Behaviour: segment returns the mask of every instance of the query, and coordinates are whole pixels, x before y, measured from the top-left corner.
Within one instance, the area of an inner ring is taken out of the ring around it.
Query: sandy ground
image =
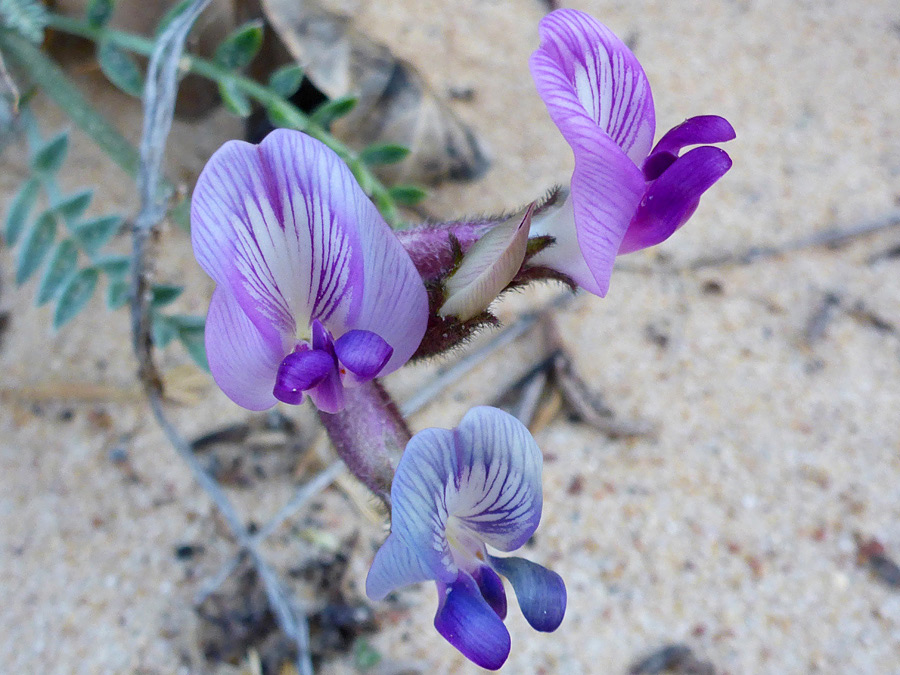
[[[900,594],[858,563],[854,533],[875,538],[900,559],[900,290],[897,258],[882,255],[899,244],[896,229],[833,248],[808,248],[749,263],[683,271],[694,260],[787,242],[890,214],[900,201],[900,10],[893,1],[651,1],[577,3],[633,43],[655,90],[660,133],[687,116],[717,112],[733,122],[739,138],[728,146],[735,167],[706,197],[690,224],[662,248],[625,259],[606,300],[580,296],[557,320],[560,332],[580,371],[621,417],[651,420],[656,436],[617,442],[560,416],[536,435],[546,456],[544,520],[527,555],[564,575],[570,598],[566,620],[555,635],[534,634],[515,609],[507,622],[514,642],[508,673],[624,673],[638,656],[669,642],[685,642],[721,673],[900,673]],[[204,665],[191,600],[234,550],[221,522],[154,425],[135,388],[124,313],[108,314],[99,301],[59,335],[51,334],[49,310],[32,308],[33,286],[13,287],[10,251],[2,250],[0,307],[11,315],[0,349],[0,663],[14,673],[110,673],[235,672],[235,667]],[[438,89],[473,87],[474,99],[453,104],[491,148],[493,167],[478,184],[443,186],[425,206],[446,218],[518,207],[569,176],[572,159],[534,90],[526,65],[545,6],[537,1],[346,0],[338,6],[357,14],[370,33],[419,66]],[[271,539],[267,551],[281,571],[321,553],[323,541],[359,530],[345,585],[359,588],[381,531],[341,489],[331,489]],[[435,592],[424,587],[401,594],[401,608],[378,607],[381,630],[368,638],[377,651],[430,672],[479,673],[431,630]],[[540,340],[527,339],[499,352],[412,420],[414,427],[453,426],[470,405],[488,402],[541,356]],[[204,379],[192,376],[185,356],[174,346],[162,355],[168,378],[183,402],[172,413],[189,436],[250,418]],[[246,517],[261,523],[287,499],[310,456],[297,449],[253,452],[260,469],[232,493]],[[97,210],[133,210],[133,186],[77,134],[63,181],[70,187],[99,185]],[[171,175],[190,181],[219,142],[241,133],[236,122],[219,113],[200,125],[177,124],[170,143]],[[160,242],[160,277],[188,284],[179,311],[202,313],[212,288],[191,258],[186,234],[171,229]],[[134,105],[85,76],[83,84],[131,138],[138,128]],[[24,172],[21,147],[3,155],[0,207],[3,211]],[[401,400],[412,394],[436,366],[408,368],[387,383]],[[507,322],[556,291],[545,289],[512,297],[497,308]],[[37,101],[47,132],[68,122],[46,102]],[[322,666],[321,673],[353,673],[352,658],[339,656]],[[188,543],[203,548],[187,560],[177,559],[174,548]],[[304,439],[315,433],[308,416],[298,415]],[[830,294],[838,298],[818,324]]]

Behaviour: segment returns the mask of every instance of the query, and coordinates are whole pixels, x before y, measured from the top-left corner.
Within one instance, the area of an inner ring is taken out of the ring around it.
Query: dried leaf
[[[399,163],[379,166],[377,170],[381,178],[392,183],[408,180],[436,183],[446,179],[472,179],[486,170],[488,162],[474,134],[452,111],[444,100],[428,87],[413,66],[395,57],[386,46],[376,43],[354,27],[349,19],[329,12],[312,0],[262,0],[263,10],[291,57],[304,66],[306,75],[315,86],[332,100],[353,96],[359,100],[354,110],[335,123],[333,132],[359,151],[373,144],[389,143],[402,145],[411,149],[409,156]]]

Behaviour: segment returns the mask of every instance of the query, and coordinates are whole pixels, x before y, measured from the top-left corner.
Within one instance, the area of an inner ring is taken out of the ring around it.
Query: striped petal
[[[455,430],[427,429],[413,436],[399,462],[392,487],[392,531],[421,556],[437,580],[448,583],[457,577],[460,563],[469,569],[476,560],[460,560],[460,556],[472,554],[469,547],[452,549],[447,537],[449,519],[454,518],[454,529],[469,539],[475,538],[502,551],[511,551],[523,545],[533,533],[540,520],[542,500],[541,477],[542,454],[525,426],[508,413],[489,407],[476,407],[469,411]]]
[[[252,323],[264,334],[280,334],[287,354],[299,336],[305,336],[312,319],[319,319],[336,338],[351,329],[369,330],[381,336],[395,351],[380,375],[396,369],[413,354],[424,332],[427,319],[427,299],[423,284],[407,254],[341,159],[323,144],[297,131],[275,130],[258,146],[232,140],[214,154],[199,178],[192,200],[192,239],[198,263],[220,285],[226,286]]]
[[[540,26],[541,44],[531,57],[531,70],[538,90],[552,118],[573,150],[576,162],[571,184],[571,196],[577,240],[583,260],[573,256],[554,261],[553,267],[581,282],[577,277],[586,264],[594,280],[593,284],[581,284],[588,290],[602,296],[607,292],[615,257],[644,189],[644,178],[639,168],[650,149],[655,127],[652,96],[645,74],[633,54],[611,31],[591,17],[575,10],[556,10],[543,19]],[[559,239],[571,236],[565,232],[547,232]]]
[[[397,535],[391,534],[376,554],[366,580],[366,595],[373,600],[381,600],[391,592],[404,586],[434,578],[415,551],[402,542]]]
[[[208,361],[213,378],[226,395],[243,408],[256,411],[268,409],[276,403],[273,387],[283,354],[281,338],[273,333],[266,337],[252,324],[226,286],[219,286],[213,293],[207,317],[205,337]]]

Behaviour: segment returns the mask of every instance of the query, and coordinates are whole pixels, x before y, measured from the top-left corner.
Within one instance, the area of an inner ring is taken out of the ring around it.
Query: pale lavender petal
[[[381,600],[389,593],[404,586],[434,578],[414,551],[403,543],[396,535],[391,534],[377,552],[366,579],[366,595],[373,600]]]
[[[513,416],[496,408],[482,406],[471,409],[464,417],[455,432],[455,490],[447,495],[446,503],[449,513],[458,518],[486,543],[502,551],[512,551],[523,545],[532,535],[540,522],[542,503],[541,468],[543,456],[527,428]]]
[[[192,239],[197,260],[219,285],[227,285],[250,319],[263,331],[274,329],[289,341],[306,331],[312,319],[320,319],[335,337],[353,329],[372,330],[394,347],[394,355],[383,372],[394,370],[411,357],[424,333],[427,316],[427,296],[422,282],[406,252],[338,156],[323,144],[299,132],[281,129],[270,133],[258,147],[238,141],[229,142],[214,154],[199,178],[192,201]]]
[[[604,62],[600,55],[606,53],[603,44],[621,43],[606,29],[586,15],[570,10],[557,10],[544,19],[541,29],[542,45],[531,57],[531,70],[539,92],[552,118],[573,150],[576,162],[571,184],[571,197],[574,214],[574,224],[582,259],[572,256],[554,260],[553,268],[570,276],[591,292],[601,296],[606,294],[617,252],[644,190],[644,178],[636,163],[642,163],[650,147],[654,126],[650,91],[640,66],[623,45],[621,49],[611,47],[610,63],[619,64],[612,70],[604,70],[596,64]],[[588,68],[592,72],[605,73],[603,81],[608,83],[611,71],[617,73],[617,83],[596,94],[604,109],[613,110],[611,119],[623,121],[622,125],[611,127],[619,136],[613,139],[586,110],[576,87],[576,77],[589,82]],[[587,34],[600,36],[588,56],[577,54],[578,50],[592,49],[586,36],[575,32],[575,27],[585,22],[597,24],[600,28]],[[579,279],[586,263],[595,283],[585,283]],[[554,236],[572,238],[569,232],[546,232]],[[617,139],[625,142],[631,157],[617,144]],[[557,256],[550,247],[548,255]]]
[[[313,402],[320,411],[332,414],[340,412],[345,408],[344,390],[338,369],[334,367],[329,372],[327,376],[316,386],[308,391],[308,393]]]
[[[528,623],[538,631],[549,632],[556,630],[564,618],[567,600],[565,585],[561,577],[556,573],[528,560],[516,557],[499,558],[491,556],[490,562],[494,569],[510,581],[515,591],[520,608]]]
[[[347,332],[335,341],[334,347],[338,360],[352,373],[358,377],[360,381],[368,381],[375,377],[384,367],[389,360],[393,352],[393,348],[383,339],[373,332],[361,330],[355,330]]]
[[[430,428],[419,432],[410,440],[398,464],[391,489],[392,506],[391,529],[409,546],[418,553],[436,580],[447,582],[455,580],[459,570],[453,559],[445,533],[448,518],[447,497],[452,490],[455,472],[456,448],[453,430]]]
[[[284,353],[282,349],[281,340],[277,335],[264,336],[251,322],[226,287],[220,286],[213,293],[207,317],[205,337],[208,361],[214,380],[229,398],[239,405],[250,410],[266,410],[277,403],[272,390],[275,377]]]
[[[321,350],[311,350],[307,348],[295,352],[285,357],[277,372],[274,389],[274,394],[280,401],[291,404],[300,404],[303,399],[303,392],[316,386],[322,382],[336,366],[333,357]]]
[[[507,614],[507,599],[502,579],[497,574],[491,567],[484,565],[480,565],[471,573],[477,584],[480,591],[485,600],[497,614],[500,619],[505,619]]]
[[[475,664],[491,670],[497,670],[505,663],[510,651],[510,636],[501,619],[482,596],[474,580],[467,573],[461,573],[456,581],[450,584],[438,583],[439,605],[434,624],[439,633],[465,656]]]
[[[532,73],[539,92],[555,121],[569,142],[573,143],[562,123],[572,117],[585,115],[614,141],[636,165],[640,165],[649,153],[655,130],[655,114],[650,86],[642,67],[628,47],[605,26],[591,16],[577,10],[561,9],[550,13],[540,23],[541,45],[531,58]]]
[[[655,245],[665,240],[689,219],[698,205],[701,195],[729,170],[732,163],[727,153],[713,146],[701,146],[690,151],[676,160],[649,188],[636,213],[618,253],[624,254]]]

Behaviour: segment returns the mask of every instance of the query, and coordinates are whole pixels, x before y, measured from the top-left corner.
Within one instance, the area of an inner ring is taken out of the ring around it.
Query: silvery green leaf
[[[266,111],[269,119],[272,125],[277,128],[287,128],[299,130],[304,130],[307,126],[309,120],[303,116],[292,106],[281,101],[277,101],[267,106]]]
[[[92,266],[81,270],[69,279],[58,299],[54,314],[53,321],[54,328],[58,329],[77,315],[91,298],[95,290],[99,276],[98,270]]]
[[[304,75],[304,70],[302,66],[295,64],[289,64],[278,69],[271,74],[269,80],[269,87],[279,94],[282,98],[289,98],[295,94],[299,89],[302,83]]]
[[[152,314],[151,332],[153,344],[158,348],[164,348],[174,339],[178,336],[177,328],[169,319],[166,315],[156,313]]]
[[[247,96],[230,80],[224,80],[219,83],[219,94],[226,109],[231,113],[239,117],[246,117],[250,115],[251,111],[251,103]]]
[[[47,23],[47,11],[40,0],[0,0],[0,26],[14,30],[35,44],[42,42],[43,32]]]
[[[44,212],[27,232],[21,248],[16,271],[16,283],[20,285],[26,281],[37,271],[53,245],[56,235],[56,217],[50,212]]]
[[[158,23],[155,32],[155,36],[157,37],[179,16],[185,11],[192,1],[193,0],[181,0],[181,1],[173,5],[163,16]]]
[[[63,131],[43,143],[34,153],[32,157],[31,164],[33,171],[40,173],[47,173],[52,174],[57,172],[65,160],[68,148],[68,133]]]
[[[310,116],[312,121],[324,128],[328,129],[334,121],[350,113],[358,101],[357,97],[350,95],[327,101],[316,108]]]
[[[389,189],[389,193],[392,199],[398,204],[406,206],[414,206],[427,197],[427,191],[420,187],[412,185],[398,185]]]
[[[115,4],[114,0],[90,0],[87,8],[86,17],[88,24],[95,28],[102,28],[108,23],[113,13]]]
[[[94,267],[103,272],[109,277],[111,282],[123,280],[130,269],[131,261],[129,257],[122,255],[117,255],[113,254],[98,258],[93,261]]]
[[[178,336],[179,340],[197,365],[204,370],[209,371],[205,345],[205,317],[178,315],[169,318],[176,322],[178,329]]]
[[[97,53],[97,60],[104,75],[117,87],[131,96],[138,97],[142,95],[144,83],[142,74],[136,63],[129,54],[110,40],[105,40],[100,43]]]
[[[28,217],[38,195],[40,184],[37,178],[33,177],[24,183],[12,201],[7,213],[4,236],[7,243],[10,247],[14,245],[27,223]]]
[[[110,278],[107,290],[106,302],[108,309],[113,310],[120,308],[128,301],[130,289],[130,282],[126,279],[116,279]]]
[[[67,222],[76,220],[82,215],[89,205],[93,195],[93,190],[88,189],[63,198],[53,205],[53,210]]]
[[[218,64],[231,70],[236,70],[244,67],[250,63],[258,53],[262,45],[263,37],[262,21],[251,21],[239,27],[223,40],[216,50],[214,58]]]
[[[111,215],[97,218],[80,223],[74,229],[74,235],[82,247],[89,256],[95,255],[118,233],[122,225],[122,217],[118,215]]]
[[[71,239],[65,239],[58,244],[44,272],[36,295],[36,304],[40,306],[56,297],[75,272],[77,267],[78,251],[75,241]]]
[[[360,154],[360,159],[370,166],[390,164],[398,163],[407,157],[410,152],[409,148],[401,145],[389,143],[381,144],[371,145],[364,149]]]
[[[181,295],[184,289],[182,286],[163,284],[154,284],[151,290],[152,294],[151,303],[152,307],[162,307],[172,303]]]

